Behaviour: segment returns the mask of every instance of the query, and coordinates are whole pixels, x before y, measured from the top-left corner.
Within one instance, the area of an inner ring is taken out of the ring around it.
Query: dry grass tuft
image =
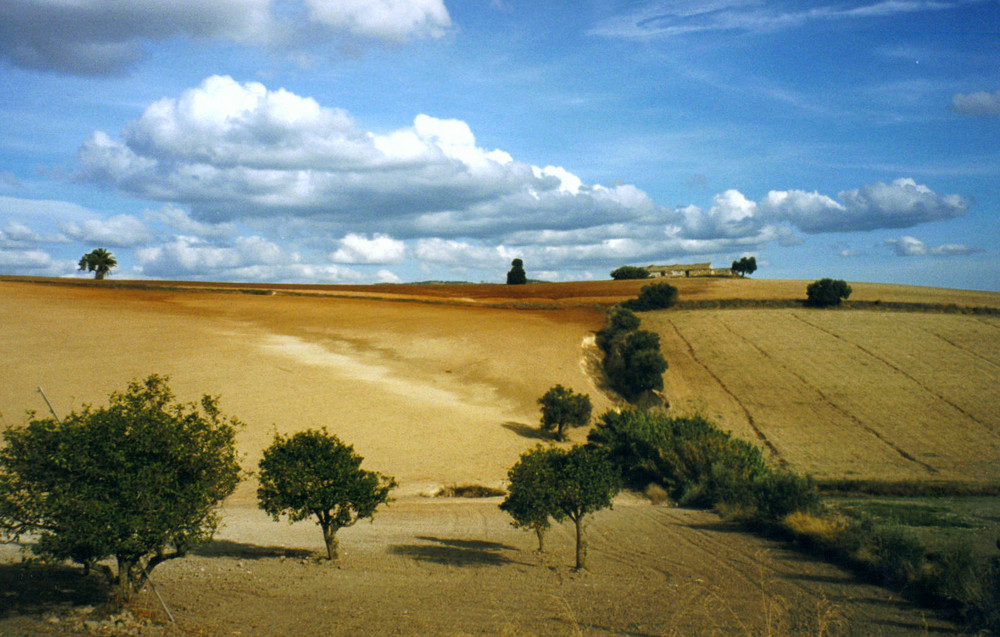
[[[649,499],[652,504],[658,505],[669,501],[669,495],[663,487],[655,483],[650,483],[643,492],[647,499]]]
[[[847,524],[843,517],[826,514],[817,514],[798,511],[790,514],[784,518],[783,522],[786,528],[798,537],[809,537],[825,543],[832,543],[845,532]]]
[[[435,497],[476,498],[499,497],[504,496],[508,493],[503,489],[476,484],[464,484],[462,485],[450,485],[442,487],[435,495]]]

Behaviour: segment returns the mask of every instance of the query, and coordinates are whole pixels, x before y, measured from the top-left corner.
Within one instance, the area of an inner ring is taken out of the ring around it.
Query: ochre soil
[[[0,279],[0,427],[24,423],[26,410],[47,411],[40,387],[60,416],[87,403],[102,404],[109,393],[151,373],[166,374],[180,400],[195,400],[204,393],[220,396],[222,410],[247,423],[238,438],[245,468],[253,470],[272,435],[325,426],[365,456],[365,467],[397,477],[396,501],[368,522],[341,531],[343,569],[307,557],[321,548],[320,534],[315,524],[274,522],[255,509],[252,477],[222,507],[223,525],[214,542],[193,556],[158,567],[152,578],[178,620],[177,633],[213,635],[356,634],[797,634],[824,623],[856,635],[926,634],[949,628],[878,588],[858,584],[842,572],[772,543],[731,531],[712,514],[651,505],[637,496],[621,496],[614,510],[598,513],[588,528],[590,569],[573,573],[571,526],[554,527],[545,558],[534,555],[535,536],[512,529],[494,500],[442,500],[421,495],[443,485],[473,483],[500,486],[519,454],[539,443],[537,397],[556,382],[591,395],[598,414],[615,405],[587,373],[593,333],[604,323],[600,307],[633,296],[641,285],[634,282],[500,286],[374,286],[370,288],[260,287],[257,294],[233,293],[250,287],[137,283],[138,287]],[[42,620],[40,613],[77,598],[55,594],[42,606],[15,585],[40,576],[13,563],[21,556],[10,544],[1,552],[0,581],[13,583],[0,600],[0,634],[67,634],[71,627]],[[678,281],[683,295],[711,294],[704,287],[762,286],[771,289],[770,281]],[[157,622],[165,617],[148,591],[139,604]],[[575,429],[571,441],[583,442],[587,432]],[[57,591],[74,589],[61,579]]]

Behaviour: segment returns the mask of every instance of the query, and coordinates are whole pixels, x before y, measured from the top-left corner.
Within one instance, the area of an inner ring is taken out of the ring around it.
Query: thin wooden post
[[[40,393],[48,408],[53,417],[57,420],[60,420],[58,416],[54,410],[51,404],[42,388],[39,385],[37,388],[38,393]]]

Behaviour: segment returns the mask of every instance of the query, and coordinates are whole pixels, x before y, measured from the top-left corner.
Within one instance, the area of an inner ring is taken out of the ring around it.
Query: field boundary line
[[[853,422],[863,430],[867,432],[894,451],[903,458],[920,466],[930,473],[937,474],[939,470],[931,465],[920,460],[894,443],[872,427],[866,424],[854,414],[829,399],[821,389],[807,380],[797,372],[780,362],[751,340],[738,332],[728,324],[715,317],[724,329],[756,350],[765,358],[798,380],[817,394],[821,401]]]
[[[687,348],[689,356],[708,373],[742,410],[750,427],[754,432],[760,442],[767,448],[782,467],[787,467],[788,463],[782,456],[774,444],[767,437],[762,430],[756,423],[750,411],[736,395],[721,379],[718,375],[699,359],[688,339],[682,334],[673,320],[667,318],[667,321]]]
[[[873,311],[956,314],[970,315],[978,317],[985,316],[1000,317],[1000,308],[984,306],[962,306],[952,303],[929,303],[894,301],[880,301],[844,301],[840,306],[829,308],[822,308],[822,311]],[[804,300],[796,299],[703,299],[701,300],[678,300],[669,310],[687,310],[691,311],[702,310],[738,309],[802,309],[807,308]]]
[[[936,332],[919,325],[919,329],[924,332],[936,337],[948,344],[948,345],[966,353],[994,367],[1000,368],[1000,364],[980,354],[974,350],[959,344]]]
[[[860,345],[818,325],[811,323],[796,313],[790,313],[794,318],[814,328],[856,348],[872,358],[884,364],[897,373],[911,381],[930,395],[956,410],[961,414],[984,429],[994,437],[1000,438],[1000,433],[996,432],[989,426],[944,396],[923,384],[921,381],[886,359]]]

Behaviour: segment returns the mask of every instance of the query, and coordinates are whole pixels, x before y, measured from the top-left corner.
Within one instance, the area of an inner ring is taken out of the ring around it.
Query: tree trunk
[[[538,542],[538,546],[537,553],[544,553],[544,537],[546,530],[544,527],[537,526],[534,529]]]
[[[123,605],[130,601],[133,592],[132,571],[135,563],[123,556],[116,556],[118,569],[117,594],[119,604]]]
[[[586,544],[583,539],[583,517],[582,515],[574,520],[576,532],[576,564],[575,568],[578,570],[585,568],[586,548]]]
[[[330,523],[322,524],[322,526],[324,541],[326,546],[329,560],[335,563],[339,563],[338,544],[335,535],[338,529],[337,527]]]

